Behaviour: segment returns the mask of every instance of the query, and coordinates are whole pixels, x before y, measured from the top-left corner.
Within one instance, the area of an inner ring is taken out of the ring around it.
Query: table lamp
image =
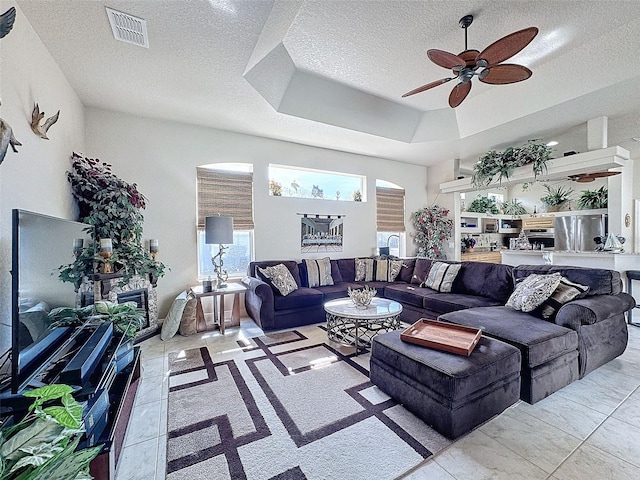
[[[219,251],[216,255],[212,257],[212,262],[217,278],[217,288],[221,288],[226,286],[226,282],[228,278],[228,273],[223,268],[223,256],[227,248],[223,244],[233,244],[233,218],[224,216],[205,217],[205,244],[219,244]]]

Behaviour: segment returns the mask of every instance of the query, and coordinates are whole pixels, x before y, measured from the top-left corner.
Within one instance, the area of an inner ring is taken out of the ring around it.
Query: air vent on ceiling
[[[138,46],[149,48],[149,44],[148,40],[146,22],[145,20],[134,16],[105,7],[115,39]]]

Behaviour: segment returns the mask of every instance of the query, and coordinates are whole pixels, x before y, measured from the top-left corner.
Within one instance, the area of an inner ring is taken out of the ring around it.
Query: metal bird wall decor
[[[2,38],[8,34],[11,30],[14,24],[16,15],[16,11],[15,7],[12,7],[9,9],[0,16],[0,38]]]
[[[7,122],[0,118],[0,164],[2,164],[9,146],[11,146],[14,153],[18,153],[17,146],[23,146],[15,137],[12,130],[11,126]]]
[[[43,125],[40,125],[40,121],[44,118],[44,112],[40,112],[38,104],[36,103],[33,110],[32,115],[31,128],[33,132],[41,138],[48,140],[47,133],[50,127],[55,123],[56,123],[59,117],[60,109],[54,116],[50,117],[45,121]]]

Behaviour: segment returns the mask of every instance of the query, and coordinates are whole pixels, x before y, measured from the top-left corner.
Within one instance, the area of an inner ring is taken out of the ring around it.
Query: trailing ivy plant
[[[547,162],[551,156],[551,148],[539,140],[530,140],[520,147],[510,147],[501,152],[492,150],[480,157],[474,168],[474,172],[472,178],[472,184],[478,188],[485,187],[495,182],[501,183],[504,180],[509,180],[515,168],[531,164],[533,173],[535,178],[547,172]]]
[[[498,214],[499,210],[495,199],[481,196],[477,196],[471,203],[466,211],[472,212],[485,213]]]
[[[33,403],[28,409],[27,415],[15,424],[0,429],[0,480],[76,480],[93,478],[89,472],[89,464],[100,452],[101,446],[76,451],[80,440],[84,431],[81,427],[83,407],[72,396],[73,389],[69,385],[53,384],[26,392],[22,395],[35,399]]]
[[[412,222],[415,229],[414,240],[418,246],[417,253],[417,257],[424,257],[432,259],[446,258],[444,251],[443,245],[446,240],[450,239],[453,232],[453,220],[448,217],[449,210],[436,205],[432,205],[412,213]]]
[[[578,201],[578,209],[598,209],[607,208],[608,204],[608,191],[607,187],[603,186],[598,189],[593,191],[587,190],[582,191]]]
[[[73,161],[71,170],[66,173],[71,186],[73,196],[76,200],[79,208],[79,220],[94,227],[94,245],[102,238],[111,238],[113,246],[113,255],[108,260],[123,277],[121,283],[125,284],[135,275],[150,275],[153,282],[164,274],[165,266],[162,262],[154,261],[144,247],[142,240],[144,218],[142,212],[146,205],[146,198],[139,191],[136,184],[130,184],[122,180],[112,173],[112,165],[82,156],[74,152],[72,157]],[[69,281],[79,286],[83,276],[93,274],[93,265],[107,261],[99,256],[95,246],[91,244],[83,250],[72,264],[59,267],[59,278],[63,281]]]

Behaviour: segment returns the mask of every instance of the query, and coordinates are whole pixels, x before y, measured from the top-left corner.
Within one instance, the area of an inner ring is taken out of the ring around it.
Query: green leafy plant
[[[446,258],[443,247],[444,242],[451,237],[453,230],[453,220],[448,217],[449,210],[436,205],[432,205],[412,213],[412,221],[415,229],[414,240],[418,246],[417,257],[425,257],[433,259],[440,258]]]
[[[68,385],[54,384],[25,392],[24,396],[34,398],[33,404],[29,407],[27,415],[14,425],[2,427],[0,431],[0,480],[76,480],[93,478],[89,473],[89,464],[100,452],[101,446],[76,451],[79,442],[84,431],[81,427],[83,407],[71,396],[73,389]]]
[[[546,205],[548,210],[554,210],[558,210],[564,206],[571,198],[571,196],[574,192],[572,189],[563,185],[553,186],[546,184],[544,184],[547,194],[540,198],[542,203]]]
[[[502,203],[502,210],[504,214],[509,215],[522,215],[527,213],[522,203],[517,198],[512,200],[507,200]]]
[[[107,301],[97,301],[92,305],[80,308],[60,307],[52,309],[49,315],[52,328],[63,326],[79,326],[89,320],[102,321],[109,321],[113,323],[115,330],[131,338],[135,337],[136,333],[143,327],[145,320],[145,312],[137,308],[136,302],[115,303]]]
[[[78,204],[80,221],[92,225],[94,229],[94,243],[84,248],[73,263],[61,266],[59,270],[59,279],[74,283],[77,287],[82,282],[82,278],[93,273],[94,265],[107,262],[114,266],[115,271],[123,275],[122,284],[126,284],[134,275],[150,275],[153,282],[164,275],[166,266],[161,262],[155,261],[145,249],[142,239],[144,217],[142,211],[146,206],[146,199],[138,190],[136,184],[129,184],[112,173],[110,164],[95,159],[85,158],[74,152],[71,171],[66,172],[72,189],[72,193]],[[111,238],[113,246],[113,254],[107,261],[99,255],[96,246],[100,238]]]
[[[472,184],[478,188],[485,187],[495,182],[501,182],[510,178],[515,168],[531,164],[533,173],[535,178],[547,172],[547,162],[551,156],[551,148],[539,140],[531,140],[520,147],[510,147],[501,152],[492,150],[480,157],[478,161],[474,166],[474,172],[472,178]]]
[[[495,199],[481,196],[477,196],[471,203],[466,211],[473,212],[498,214],[499,210]]]
[[[583,190],[578,200],[578,209],[598,209],[607,208],[608,204],[608,191],[607,187],[603,186],[598,189],[593,191],[589,190]]]

